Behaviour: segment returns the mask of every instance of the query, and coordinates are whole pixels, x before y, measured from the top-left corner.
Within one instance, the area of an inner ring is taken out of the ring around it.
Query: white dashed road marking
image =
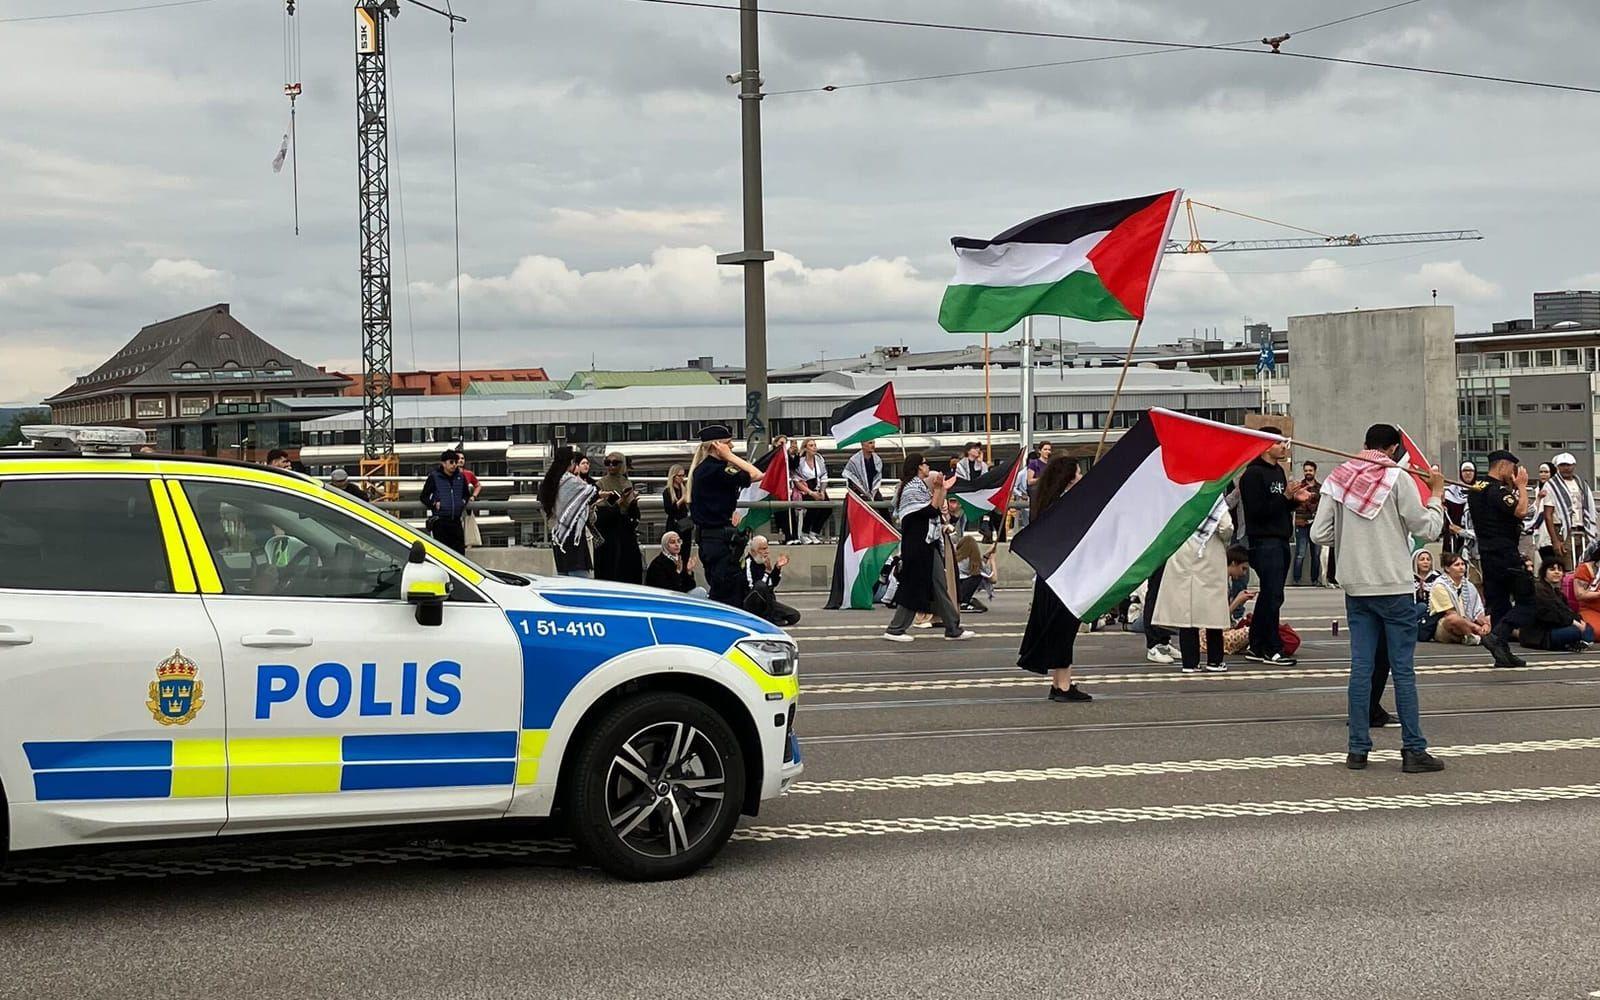
[[[1600,784],[1361,797],[1344,797],[1290,801],[1234,802],[1117,808],[854,820],[747,827],[734,832],[734,841],[761,843],[785,841],[970,831],[1095,825],[1206,819],[1254,818],[1316,814],[1358,813],[1376,811],[1600,799]]]
[[[801,796],[843,793],[958,787],[1011,783],[1150,776],[1229,771],[1266,770],[1344,764],[1344,752],[1253,757],[1118,763],[1064,767],[923,774],[796,782],[788,793]],[[1600,750],[1600,738],[1575,738],[1452,746],[1439,751],[1448,757],[1487,756],[1570,750]],[[1401,755],[1395,750],[1375,750],[1369,755],[1373,762],[1398,761]]]
[[[984,678],[950,678],[942,679],[806,684],[802,675],[801,697],[823,695],[954,690],[999,687],[1044,687],[1043,677],[1015,674]],[[1079,668],[1077,679],[1091,685],[1165,683],[1243,680],[1328,679],[1349,677],[1349,668],[1333,669],[1242,670],[1209,674],[1184,674],[1171,667],[1142,673],[1098,676],[1089,668]],[[1498,668],[1484,664],[1453,663],[1416,666],[1418,676],[1500,673],[1509,676],[1519,676],[1531,671],[1562,671],[1600,668],[1600,660],[1560,660],[1531,662],[1526,668]]]

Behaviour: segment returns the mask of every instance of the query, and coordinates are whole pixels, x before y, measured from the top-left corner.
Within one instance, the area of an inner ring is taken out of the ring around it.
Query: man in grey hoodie
[[[1402,770],[1407,773],[1441,771],[1445,765],[1429,754],[1422,732],[1414,670],[1414,653],[1418,633],[1410,539],[1437,540],[1443,528],[1443,476],[1436,467],[1428,475],[1430,498],[1425,505],[1413,476],[1395,466],[1403,438],[1394,425],[1376,424],[1368,429],[1360,459],[1344,463],[1327,478],[1311,531],[1312,542],[1337,549],[1340,581],[1344,589],[1351,647],[1351,673],[1348,690],[1349,734],[1347,768],[1364,769],[1372,746],[1369,729],[1371,685],[1380,632],[1386,638],[1397,707],[1402,729]]]

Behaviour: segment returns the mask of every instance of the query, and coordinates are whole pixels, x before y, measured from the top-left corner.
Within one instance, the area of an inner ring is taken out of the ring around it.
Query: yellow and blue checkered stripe
[[[537,778],[547,730],[454,733],[366,734],[320,737],[248,737],[223,740],[127,740],[28,742],[22,745],[33,775],[37,801],[182,798],[336,793],[362,791],[533,784]]]

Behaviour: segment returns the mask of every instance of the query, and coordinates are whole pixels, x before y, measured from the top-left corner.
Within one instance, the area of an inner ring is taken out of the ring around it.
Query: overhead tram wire
[[[870,17],[809,11],[763,8],[760,13],[767,15],[885,26],[921,28],[979,34],[1130,45],[1182,50],[1222,52],[1262,56],[1282,56],[1334,64],[1357,66],[1566,92],[1600,95],[1600,88],[1510,77],[1296,52],[1212,44],[996,27],[953,23]],[[737,5],[706,0],[631,0],[631,2],[711,10],[738,11]]]
[[[959,78],[1008,73],[1121,60],[1184,51],[1180,49],[1153,48],[1135,52],[999,67],[842,84],[837,84],[768,92],[768,97],[842,91]],[[1322,29],[1376,15],[1424,1],[1420,0],[1402,0],[1396,3],[1287,33],[1292,37],[1311,33]],[[1243,46],[1256,42],[1253,37],[1215,44],[1227,47]]]

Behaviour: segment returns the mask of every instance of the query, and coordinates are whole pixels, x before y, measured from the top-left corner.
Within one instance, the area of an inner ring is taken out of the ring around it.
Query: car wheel
[[[570,830],[577,844],[604,870],[623,879],[649,881],[679,878],[697,871],[722,848],[738,823],[745,786],[745,759],[734,732],[720,714],[699,700],[673,693],[646,693],[626,699],[605,713],[580,739],[567,802]]]

